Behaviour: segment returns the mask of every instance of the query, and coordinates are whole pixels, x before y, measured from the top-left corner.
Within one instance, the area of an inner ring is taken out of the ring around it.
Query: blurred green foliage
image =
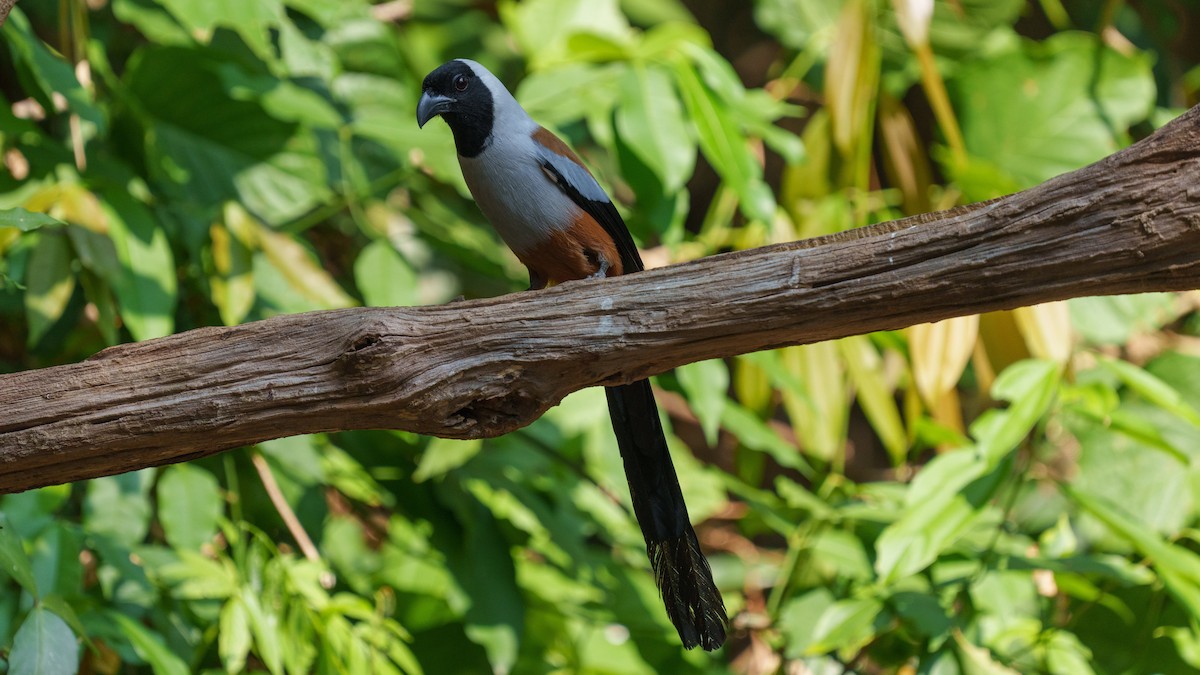
[[[457,442],[381,430],[288,438],[194,462],[0,498],[0,662],[9,672],[540,673],[751,672],[1058,673],[1191,672],[1200,667],[1200,364],[1195,293],[1079,300],[687,366],[658,379],[686,496],[733,617],[733,640],[719,654],[683,653],[656,597],[599,391],[578,392],[529,428],[491,441]],[[1006,194],[1101,158],[1151,131],[1200,97],[1196,1],[936,0],[925,31],[918,2],[873,0],[513,0],[483,1],[249,0],[214,4],[181,0],[24,0],[0,31],[0,373],[80,360],[111,344],[292,312],[360,305],[424,304],[517,291],[526,279],[467,198],[444,124],[417,131],[413,115],[422,75],[450,57],[477,58],[509,83],[530,113],[571,141],[613,195],[654,265],[803,237]]]

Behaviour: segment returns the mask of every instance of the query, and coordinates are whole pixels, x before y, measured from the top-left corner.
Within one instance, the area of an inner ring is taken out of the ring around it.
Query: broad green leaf
[[[417,291],[418,279],[415,269],[385,240],[376,240],[364,247],[356,259],[354,266],[354,275],[357,286],[368,306],[382,307],[391,306],[411,306],[417,304]]]
[[[660,67],[634,64],[622,79],[623,104],[615,110],[616,129],[630,149],[659,177],[665,193],[680,190],[691,176],[695,164],[696,146],[689,132],[689,127],[668,72]]]
[[[788,600],[783,606],[777,619],[777,626],[787,639],[786,653],[790,658],[800,657],[814,641],[816,637],[817,622],[834,603],[835,599],[829,591],[819,587]]]
[[[1046,646],[1046,664],[1049,672],[1088,675],[1095,672],[1092,667],[1093,659],[1092,652],[1080,640],[1079,636],[1074,633],[1063,630],[1055,630],[1052,634]]]
[[[573,61],[576,57],[569,45],[571,38],[580,35],[596,36],[617,44],[630,42],[631,36],[630,26],[618,7],[617,0],[527,0],[521,3],[505,0],[497,4],[500,18],[529,59],[534,71]]]
[[[1163,438],[1163,433],[1172,427],[1195,429],[1170,414],[1142,403],[1124,403],[1120,409],[1102,418],[1068,416],[1064,419],[1067,429],[1086,450],[1077,460],[1072,485],[1076,491],[1098,498],[1109,498],[1119,494],[1122,509],[1136,518],[1140,526],[1148,532],[1172,536],[1188,524],[1195,504],[1193,481],[1188,466],[1192,461],[1190,453],[1195,453],[1194,441],[1185,444],[1183,449],[1176,449]],[[1093,528],[1084,527],[1083,531],[1090,539],[1097,536]]]
[[[221,27],[237,32],[256,55],[266,61],[272,61],[274,54],[271,32],[279,26],[284,14],[283,3],[279,0],[218,0],[210,2],[196,3],[185,0],[162,0],[159,4],[168,10],[189,32],[193,37],[204,42],[210,41],[215,30]]]
[[[1005,477],[1004,467],[990,469],[972,449],[962,449],[941,455],[928,465],[917,478],[925,474],[946,476],[951,478],[939,484],[936,478],[925,477],[920,486],[914,482],[909,495],[920,493],[927,497],[906,500],[906,507],[899,519],[886,527],[876,542],[875,571],[886,581],[894,581],[923,570],[937,559],[939,555],[961,538],[982,516],[989,502]]]
[[[168,542],[174,548],[198,549],[205,543],[211,541],[217,529],[217,523],[222,514],[224,501],[217,481],[210,472],[185,464],[178,464],[166,468],[161,473],[157,487],[158,515]]]
[[[25,308],[28,325],[28,344],[32,346],[37,344],[46,333],[63,315],[74,291],[75,281],[71,268],[72,255],[67,237],[64,233],[48,231],[41,233],[31,256],[26,281]]]
[[[155,469],[144,469],[139,471],[94,479],[87,483],[87,490],[83,505],[84,511],[83,524],[85,532],[106,536],[130,549],[141,542],[148,532],[151,507],[147,496]]]
[[[23,588],[36,598],[39,594],[38,589],[33,573],[30,559],[26,553],[19,535],[11,526],[7,517],[4,513],[0,513],[0,568]]]
[[[213,211],[228,199],[239,199],[251,213],[274,225],[293,219],[329,198],[325,168],[318,155],[315,140],[295,124],[274,120],[257,103],[230,99],[216,73],[216,65],[198,57],[193,50],[167,47],[142,49],[134,55],[125,74],[129,95],[138,99],[137,119],[146,131],[146,163],[153,182],[175,202]]]
[[[1200,616],[1200,556],[1186,548],[1164,541],[1157,535],[1147,531],[1142,524],[1131,518],[1107,499],[1094,498],[1080,491],[1065,488],[1068,496],[1087,512],[1100,520],[1116,534],[1130,543],[1144,556],[1149,558],[1169,592],[1179,601],[1193,617]]]
[[[111,190],[104,193],[103,207],[109,226],[109,234],[113,242],[121,267],[120,276],[108,279],[117,297],[122,318],[135,340],[143,340],[166,336],[174,333],[174,315],[177,299],[177,279],[174,260],[166,235],[146,206],[124,191]]]
[[[56,594],[60,596],[77,597],[83,592],[83,568],[80,562],[79,552],[82,547],[83,540],[78,527],[70,523],[56,522],[44,530],[37,539],[33,541],[30,553],[30,560],[38,591],[44,595]]]
[[[148,663],[156,675],[187,675],[190,671],[188,665],[172,652],[161,635],[153,632],[141,623],[118,611],[108,611],[107,615],[129,642],[138,656]]]
[[[413,481],[419,483],[432,478],[440,477],[453,470],[462,466],[479,453],[483,448],[483,439],[460,440],[433,438],[426,447],[418,465],[412,476]]]
[[[1174,319],[1176,314],[1173,309],[1175,295],[1168,293],[1146,293],[1127,295],[1074,298],[1067,301],[1073,326],[1089,342],[1099,345],[1122,345],[1128,342],[1135,334],[1157,330],[1166,323]]]
[[[161,5],[140,0],[114,0],[112,7],[113,15],[124,23],[131,25],[156,44],[190,46],[195,42],[188,30],[181,25],[176,18]]]
[[[686,394],[689,405],[699,420],[707,442],[711,447],[716,445],[724,408],[728,400],[729,373],[724,361],[714,359],[683,365],[675,371],[680,385]]]
[[[79,647],[76,637],[67,624],[58,616],[45,608],[38,606],[29,612],[13,639],[12,647],[7,660],[10,672],[32,675],[72,675],[77,672],[79,664]]]
[[[44,226],[65,225],[62,221],[43,213],[31,212],[21,208],[0,209],[0,228],[9,227],[15,228],[23,232],[29,232]]]
[[[972,425],[971,432],[978,442],[980,455],[993,465],[1014,448],[1027,436],[1049,408],[1057,392],[1060,375],[1060,365],[1048,361],[1026,360],[1011,365],[1000,374],[993,385],[991,393],[994,399],[1012,402],[1009,408],[1000,414],[991,416],[998,422],[986,426],[979,421]]]
[[[612,110],[621,95],[620,82],[630,76],[630,66],[622,63],[614,64],[591,64],[579,63],[566,65],[552,70],[531,73],[521,81],[515,93],[517,98],[533,118],[546,125],[556,126],[586,118],[590,115]]]
[[[852,652],[860,648],[872,639],[877,619],[884,610],[883,605],[877,600],[867,598],[838,600],[824,609],[813,630],[813,640],[806,650],[809,655],[842,650]]]
[[[1057,33],[1041,43],[1021,42],[1017,48],[966,64],[948,84],[969,153],[977,159],[987,161],[1024,188],[1101,159],[1128,143],[1126,129],[1147,117],[1153,108],[1155,88],[1148,55],[1137,53],[1128,57],[1104,45],[1099,36],[1076,32]],[[996,196],[966,185],[970,201]]]

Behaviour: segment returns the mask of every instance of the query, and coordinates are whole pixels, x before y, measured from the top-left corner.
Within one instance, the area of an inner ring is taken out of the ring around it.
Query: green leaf
[[[1093,497],[1064,485],[1064,490],[1069,497],[1090,514],[1100,520],[1116,534],[1130,543],[1141,554],[1149,558],[1167,589],[1193,617],[1200,617],[1200,555],[1180,546],[1164,541],[1107,500]]]
[[[992,398],[1011,402],[1010,407],[1001,413],[983,416],[970,427],[977,441],[979,454],[992,466],[1014,449],[1032,430],[1049,408],[1055,397],[1060,377],[1059,366],[1051,361],[1026,360],[1012,364],[997,377],[992,389]]]
[[[222,608],[219,619],[218,650],[223,665],[228,673],[242,672],[252,641],[247,613],[239,599],[235,597],[226,602]]]
[[[56,522],[42,532],[33,544],[30,554],[30,560],[39,591],[43,594],[57,594],[70,597],[77,597],[83,592],[83,571],[79,553],[82,547],[82,537],[77,527],[70,523]]]
[[[109,610],[106,614],[120,630],[123,635],[128,639],[136,654],[150,665],[156,675],[187,675],[190,671],[188,665],[171,651],[161,635],[153,632],[139,622],[122,613]]]
[[[696,146],[689,132],[689,126],[668,72],[660,67],[635,64],[625,74],[621,81],[624,103],[615,110],[615,123],[617,131],[632,151],[652,170],[662,183],[664,192],[672,193],[682,188],[691,176],[695,164]]]
[[[675,79],[698,134],[700,147],[717,172],[739,196],[742,208],[747,217],[768,222],[774,214],[775,203],[771,191],[762,181],[761,168],[750,153],[744,137],[726,105],[701,81],[692,64],[680,61],[675,66]]]
[[[111,190],[104,193],[103,208],[109,224],[109,235],[114,245],[121,268],[118,277],[109,279],[118,300],[121,316],[135,340],[143,340],[166,336],[174,333],[174,315],[177,299],[177,279],[174,259],[166,235],[146,206],[124,191]]]
[[[729,372],[724,362],[718,359],[689,363],[675,370],[679,384],[687,395],[687,401],[699,420],[709,446],[715,446],[724,408],[728,400]]]
[[[0,227],[12,227],[24,232],[32,231],[44,226],[65,226],[66,224],[61,221],[46,214],[33,212],[20,208],[0,209]]]
[[[11,651],[8,656],[9,672],[33,675],[72,675],[77,672],[79,664],[79,645],[69,626],[58,615],[39,606],[31,610],[14,637]]]
[[[139,101],[135,112],[146,133],[146,162],[153,181],[175,202],[213,211],[228,199],[239,199],[249,211],[269,224],[278,224],[294,219],[329,198],[325,168],[317,153],[315,139],[295,124],[277,120],[268,115],[258,103],[231,99],[215,72],[218,67],[191,50],[172,47],[145,48],[135,54],[125,75],[130,96]]]
[[[389,306],[411,306],[417,304],[417,294],[418,278],[416,272],[387,240],[375,240],[363,248],[354,264],[354,273],[357,286],[368,306],[382,307]]]
[[[105,127],[103,113],[76,77],[73,67],[62,57],[51,52],[44,42],[37,37],[24,13],[14,6],[0,33],[8,45],[22,82],[29,94],[34,96],[46,111],[56,111],[55,94],[64,98],[69,110],[79,115],[85,123],[82,130],[84,139],[90,138]]]
[[[249,625],[254,638],[255,652],[262,660],[271,673],[282,673],[283,646],[281,642],[281,628],[278,615],[270,608],[263,605],[251,587],[244,587],[239,597],[246,610]]]
[[[165,8],[196,38],[205,42],[209,41],[219,26],[236,32],[259,57],[268,62],[274,59],[271,30],[279,27],[284,14],[283,3],[279,0],[254,0],[249,2],[238,0],[218,0],[211,2],[196,3],[185,0],[161,0],[160,4]]]
[[[577,53],[572,49],[571,38],[585,36],[614,45],[625,44],[631,42],[631,28],[619,9],[617,0],[528,0],[518,3],[506,0],[497,5],[501,19],[530,61],[532,70],[540,70],[577,60]]]
[[[479,453],[483,447],[483,439],[459,440],[439,438],[431,438],[423,453],[419,463],[412,476],[412,480],[418,483],[441,476],[464,465]]]
[[[887,526],[876,542],[876,571],[885,582],[892,582],[920,571],[935,561],[939,555],[960,538],[978,521],[1006,474],[1003,467],[991,467],[972,449],[962,449],[939,455],[925,467],[909,490],[902,515],[893,523]]]
[[[73,258],[68,240],[64,233],[48,231],[40,234],[38,241],[31,255],[26,280],[25,307],[28,324],[28,344],[33,347],[61,317],[66,309],[75,288],[75,279],[72,273],[71,264]]]
[[[1150,402],[1196,427],[1200,427],[1200,412],[1184,400],[1180,393],[1170,385],[1147,371],[1124,360],[1104,358],[1099,361],[1102,366],[1113,373],[1127,386]]]
[[[779,613],[777,624],[779,629],[787,639],[786,652],[789,658],[796,658],[802,655],[815,638],[816,623],[836,601],[830,592],[824,588],[817,588],[788,600]]]
[[[24,549],[21,539],[8,522],[8,518],[4,513],[0,513],[0,568],[36,599],[39,595],[30,560]]]
[[[1072,324],[1088,342],[1099,345],[1125,345],[1136,333],[1156,330],[1166,323],[1174,319],[1176,313],[1172,311],[1176,297],[1170,293],[1145,293],[1128,295],[1075,298],[1070,299],[1068,303]]]
[[[813,640],[805,652],[809,654],[819,654],[837,650],[851,652],[860,648],[872,639],[877,619],[883,611],[883,605],[875,599],[863,598],[838,600],[824,610],[813,629]]]
[[[782,466],[797,470],[806,476],[813,476],[817,474],[805,459],[796,445],[785,440],[766,423],[742,406],[733,401],[727,399],[721,411],[721,424],[737,437],[738,441],[747,448],[766,453]]]
[[[1078,32],[1057,33],[1041,43],[1021,42],[1019,48],[965,64],[948,86],[969,153],[978,160],[989,162],[1024,188],[1106,157],[1127,143],[1127,128],[1149,116],[1154,104],[1155,88],[1148,54],[1126,56],[1104,45],[1100,37]],[[966,185],[969,201],[993,196],[982,186]]]
[[[151,508],[147,496],[155,469],[144,469],[139,471],[98,478],[88,482],[84,505],[83,525],[86,532],[106,536],[129,549],[143,540],[148,530]]]
[[[224,503],[217,480],[210,472],[185,464],[177,464],[164,469],[157,484],[158,516],[169,544],[175,548],[198,549],[205,543],[211,541],[222,513]]]

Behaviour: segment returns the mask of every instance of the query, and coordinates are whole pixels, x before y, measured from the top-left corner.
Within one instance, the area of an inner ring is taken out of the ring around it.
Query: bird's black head
[[[494,100],[487,84],[469,61],[453,60],[442,65],[427,75],[423,81],[421,98],[417,107],[417,120],[420,127],[436,116],[441,115],[449,126],[454,136],[457,152],[464,157],[474,157],[483,151],[490,142],[494,121]]]

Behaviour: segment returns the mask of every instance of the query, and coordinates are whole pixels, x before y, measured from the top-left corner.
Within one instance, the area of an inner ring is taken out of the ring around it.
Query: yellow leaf
[[[978,315],[951,318],[937,323],[914,325],[908,331],[910,352],[912,363],[913,377],[918,391],[929,409],[934,410],[939,408],[940,399],[956,386],[973,352],[978,334],[979,322]]]
[[[1013,310],[1013,315],[1016,325],[1031,353],[1034,357],[1053,361],[1060,364],[1065,364],[1072,354],[1073,334],[1071,326],[1068,305],[1065,301],[1057,301]]]

